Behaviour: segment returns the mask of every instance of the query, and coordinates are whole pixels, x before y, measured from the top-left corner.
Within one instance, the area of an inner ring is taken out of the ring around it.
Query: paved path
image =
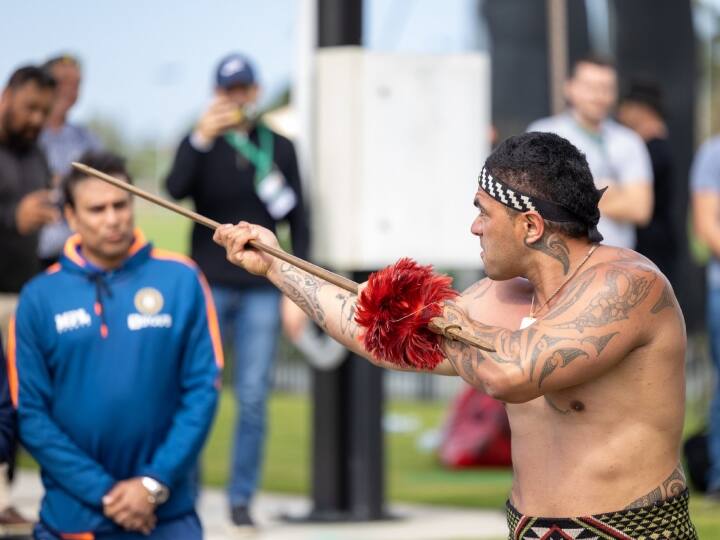
[[[502,538],[507,534],[507,527],[503,511],[475,510],[402,504],[392,505],[391,512],[399,518],[387,521],[343,524],[309,524],[289,523],[282,519],[282,515],[305,516],[309,509],[309,501],[302,497],[263,493],[258,496],[253,507],[254,516],[259,526],[254,534],[240,534],[230,526],[224,493],[216,489],[208,489],[203,492],[200,503],[200,512],[206,534],[206,540],[235,540],[241,538],[250,538],[254,540],[450,540]],[[37,474],[27,471],[19,471],[13,490],[13,502],[28,516],[36,514],[41,492],[41,487]]]

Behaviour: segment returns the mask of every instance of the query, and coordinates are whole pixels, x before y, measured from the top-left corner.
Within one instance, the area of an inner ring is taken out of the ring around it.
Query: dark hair
[[[42,67],[46,72],[51,73],[52,68],[59,64],[68,64],[80,69],[80,63],[78,59],[71,55],[67,54],[63,54],[52,57],[45,62]]]
[[[6,87],[13,90],[17,89],[33,81],[40,89],[54,89],[56,86],[56,81],[48,72],[40,67],[30,65],[19,68],[12,73],[7,83]]]
[[[88,151],[79,158],[79,161],[88,166],[110,175],[118,176],[124,176],[131,185],[133,180],[127,171],[125,164],[125,159],[113,153],[105,151]],[[64,178],[62,183],[63,189],[63,194],[65,202],[73,208],[75,207],[74,190],[79,183],[94,178],[77,169],[73,168]]]
[[[636,80],[631,83],[627,91],[622,97],[621,102],[628,102],[641,104],[653,110],[659,116],[664,119],[665,118],[662,93],[660,86],[656,82],[648,80]]]
[[[575,238],[588,237],[593,243],[603,239],[596,228],[600,215],[598,205],[601,194],[595,187],[592,175],[584,155],[566,139],[552,133],[536,132],[529,132],[524,134],[508,138],[499,145],[487,159],[485,166],[492,175],[499,177],[502,181],[518,191],[561,206],[577,217],[577,222],[558,222],[545,219],[546,228],[551,231],[556,231]],[[517,212],[509,208],[509,212]]]
[[[616,68],[615,64],[610,58],[596,54],[587,54],[576,59],[572,65],[570,76],[573,77],[575,76],[579,66],[582,64],[590,64],[596,66],[608,68],[615,70]]]

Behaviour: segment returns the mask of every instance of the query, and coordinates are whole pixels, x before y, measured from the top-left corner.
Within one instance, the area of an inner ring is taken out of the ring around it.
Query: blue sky
[[[126,136],[138,140],[153,139],[160,143],[172,143],[178,139],[209,100],[213,68],[218,59],[231,50],[244,51],[257,61],[266,101],[282,90],[290,81],[295,69],[297,29],[300,2],[296,0],[206,0],[202,2],[186,0],[64,0],[34,0],[25,2],[4,2],[0,25],[0,80],[5,81],[14,68],[27,63],[38,63],[59,52],[69,52],[81,58],[84,66],[84,81],[81,98],[72,115],[75,120],[82,121],[92,117],[103,117],[117,124]],[[464,51],[479,47],[475,0],[365,0],[365,45],[375,50],[441,53]]]

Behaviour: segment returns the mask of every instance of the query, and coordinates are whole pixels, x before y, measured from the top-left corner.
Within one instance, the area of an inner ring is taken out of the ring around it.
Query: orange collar
[[[64,255],[70,260],[79,266],[84,267],[87,265],[87,261],[80,255],[81,241],[82,239],[80,235],[76,233],[67,240],[64,247]],[[139,228],[135,228],[134,233],[134,239],[127,254],[127,258],[131,257],[139,251],[147,242],[145,236]]]

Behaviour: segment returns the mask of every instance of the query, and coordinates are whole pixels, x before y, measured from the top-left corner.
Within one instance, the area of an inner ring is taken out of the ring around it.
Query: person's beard
[[[22,153],[26,152],[34,146],[40,134],[40,130],[35,128],[27,128],[18,130],[13,128],[13,114],[11,109],[8,109],[0,120],[2,127],[2,141],[6,147],[16,152]]]

